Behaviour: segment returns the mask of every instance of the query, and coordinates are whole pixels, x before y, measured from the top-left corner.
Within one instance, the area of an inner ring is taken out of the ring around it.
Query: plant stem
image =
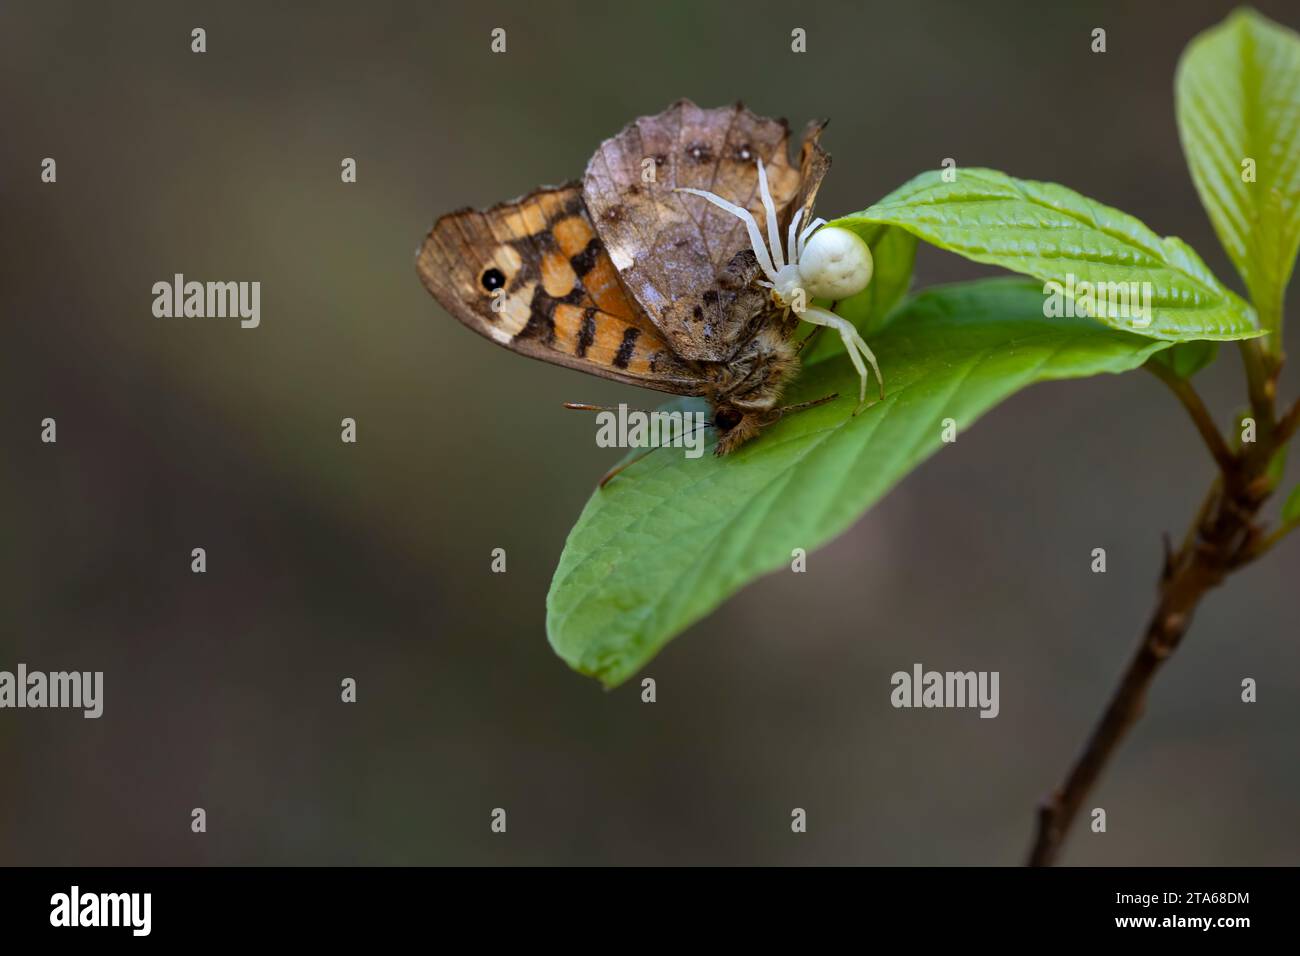
[[[1142,714],[1148,689],[1161,664],[1177,649],[1202,598],[1239,565],[1239,549],[1254,534],[1253,519],[1262,501],[1247,497],[1234,498],[1219,489],[1218,481],[1210,491],[1210,505],[1193,524],[1183,545],[1169,558],[1160,586],[1160,596],[1140,644],[1123,675],[1101,719],[1063,785],[1040,805],[1037,834],[1029,859],[1030,865],[1043,866],[1055,862],[1068,828],[1120,741]]]
[[[1214,422],[1211,415],[1189,380],[1178,376],[1173,370],[1160,363],[1149,362],[1145,366],[1166,384],[1187,410],[1220,470],[1226,473],[1235,467],[1234,457]]]
[[[1293,521],[1279,526],[1272,532],[1253,545],[1244,557],[1243,563],[1255,560],[1266,553],[1286,536],[1300,526],[1300,521]]]
[[[1276,366],[1269,372],[1257,347],[1242,350],[1261,440],[1248,455],[1230,452],[1198,394],[1187,380],[1156,364],[1147,366],[1168,385],[1187,410],[1221,471],[1176,552],[1167,552],[1156,605],[1141,640],[1103,714],[1064,781],[1039,807],[1036,836],[1027,863],[1036,866],[1051,865],[1058,857],[1071,824],[1120,742],[1141,716],[1150,685],[1163,662],[1177,649],[1203,597],[1233,571],[1263,554],[1289,527],[1264,538],[1254,519],[1271,491],[1265,473],[1274,453],[1290,436],[1300,418],[1300,401],[1278,422],[1274,418]]]
[[[1274,431],[1274,438],[1277,443],[1282,444],[1286,443],[1295,432],[1300,423],[1300,399],[1297,399],[1288,412],[1279,419]]]
[[[1257,340],[1251,339],[1238,342],[1246,376],[1250,403],[1260,429],[1264,431],[1266,424],[1271,427],[1275,396],[1275,384],[1277,371],[1280,366],[1274,364],[1266,357]]]

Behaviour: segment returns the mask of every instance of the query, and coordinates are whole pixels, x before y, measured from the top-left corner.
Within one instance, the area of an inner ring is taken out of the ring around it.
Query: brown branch
[[[1299,397],[1289,410],[1279,419],[1274,431],[1274,440],[1278,445],[1285,444],[1295,432],[1300,423],[1300,399]]]
[[[1235,472],[1237,463],[1236,456],[1231,452],[1199,395],[1188,380],[1179,376],[1171,369],[1157,362],[1149,362],[1144,366],[1166,384],[1186,409],[1216,463],[1224,474]]]
[[[1256,542],[1243,557],[1240,563],[1244,564],[1255,560],[1267,553],[1289,534],[1300,527],[1300,523],[1292,522],[1278,527],[1270,534]]]
[[[1272,418],[1275,405],[1276,375],[1281,365],[1271,365],[1256,339],[1238,341],[1239,350],[1243,360],[1250,403],[1260,430],[1266,437],[1273,424]]]
[[[1217,480],[1201,512],[1194,521],[1182,547],[1167,560],[1167,571],[1160,583],[1160,597],[1137,650],[1124,673],[1104,713],[1062,787],[1051,794],[1040,806],[1037,833],[1028,863],[1039,867],[1053,863],[1060,851],[1068,829],[1118,744],[1141,716],[1150,684],[1162,664],[1178,647],[1202,598],[1238,566],[1241,544],[1254,533],[1253,518],[1263,500],[1252,497],[1233,498],[1222,491]]]
[[[1189,553],[1194,546],[1195,542],[1211,513],[1217,501],[1222,488],[1222,477],[1215,479],[1206,495],[1193,520],[1189,525],[1180,549],[1181,553]],[[1165,578],[1172,576],[1166,573]]]
[[[1258,349],[1243,348],[1252,402],[1262,435],[1251,455],[1235,455],[1229,449],[1196,391],[1188,382],[1156,363],[1147,366],[1170,387],[1189,413],[1221,471],[1176,552],[1170,552],[1167,538],[1157,604],[1148,622],[1141,642],[1126,668],[1104,712],[1063,783],[1044,800],[1039,807],[1035,839],[1028,858],[1029,865],[1050,866],[1059,855],[1070,826],[1121,741],[1142,714],[1150,685],[1164,661],[1177,649],[1202,599],[1234,570],[1262,554],[1283,532],[1264,537],[1254,518],[1271,490],[1265,471],[1274,454],[1300,425],[1300,401],[1276,422],[1273,409],[1275,373],[1268,373]]]

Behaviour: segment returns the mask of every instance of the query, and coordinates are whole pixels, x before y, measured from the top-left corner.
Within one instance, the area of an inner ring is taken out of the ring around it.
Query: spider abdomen
[[[827,225],[814,233],[802,251],[797,268],[807,298],[844,299],[865,289],[871,280],[874,266],[870,250],[866,242],[853,231]]]

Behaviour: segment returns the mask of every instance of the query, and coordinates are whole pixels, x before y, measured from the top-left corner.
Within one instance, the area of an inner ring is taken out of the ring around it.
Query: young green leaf
[[[630,677],[675,636],[754,578],[790,562],[795,547],[809,552],[843,531],[905,475],[942,446],[945,432],[964,433],[984,411],[1033,382],[1131,370],[1169,343],[1111,330],[1087,319],[1044,317],[1041,289],[1021,279],[997,279],[931,289],[895,310],[885,329],[870,341],[885,375],[887,397],[853,417],[859,382],[843,354],[807,367],[788,398],[793,402],[839,392],[840,400],[788,416],[731,456],[687,459],[680,449],[660,449],[637,462],[593,495],[570,534],[548,595],[548,635],[554,649],[572,667],[613,687]]]
[[[1300,36],[1250,10],[1242,10],[1191,41],[1179,64],[1176,80],[1177,119],[1183,147],[1198,192],[1222,244],[1239,271],[1260,314],[1262,327],[1276,334],[1280,329],[1284,295],[1300,245]],[[1281,350],[1281,335],[1271,335],[1270,347]]]
[[[1283,523],[1288,524],[1300,523],[1300,485],[1297,485],[1291,492],[1285,502],[1281,511],[1281,516]]]
[[[1192,249],[1175,237],[1160,238],[1134,217],[1090,200],[1060,185],[1016,179],[994,170],[969,168],[957,170],[955,182],[945,182],[941,171],[924,172],[865,211],[836,221],[839,226],[885,223],[899,226],[928,242],[971,259],[1030,275],[1046,283],[1042,292],[1073,301],[1069,311],[1083,312],[1112,327],[1171,341],[1244,339],[1258,335],[1253,308],[1222,286]]]
[[[1181,378],[1189,378],[1213,362],[1217,356],[1219,345],[1217,341],[1199,340],[1191,342],[1178,343],[1152,357],[1151,362],[1163,364]]]
[[[1289,452],[1289,445],[1283,444],[1274,454],[1270,460],[1265,473],[1268,480],[1270,488],[1275,488],[1281,481],[1284,476]]]

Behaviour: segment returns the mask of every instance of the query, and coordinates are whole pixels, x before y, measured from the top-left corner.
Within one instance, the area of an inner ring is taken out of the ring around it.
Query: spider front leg
[[[746,209],[736,205],[710,192],[689,187],[677,187],[674,191],[698,196],[737,217],[745,224],[752,247],[760,267],[771,283],[777,283],[777,272],[756,221],[751,213]],[[779,251],[779,238],[774,245]]]
[[[865,405],[866,386],[869,376],[863,358],[869,363],[878,380],[880,399],[884,399],[883,379],[874,355],[853,325],[847,320],[827,310],[814,306],[810,306],[799,314],[802,319],[816,325],[824,326],[835,329],[839,333],[849,356],[860,376],[860,402],[854,413],[856,415]]]
[[[757,164],[761,201],[764,208],[767,224],[767,236],[771,249],[776,271],[779,273],[786,265],[786,258],[782,250],[778,225],[776,209],[769,190],[764,164],[759,157]],[[790,254],[793,259],[794,250],[790,249]]]
[[[859,292],[869,283],[874,268],[868,245],[855,234],[840,228],[820,229],[827,224],[824,219],[816,219],[800,228],[804,210],[797,210],[788,227],[788,250],[782,250],[776,207],[771,197],[764,165],[760,158],[757,163],[759,188],[767,229],[766,244],[755,217],[748,210],[707,191],[681,186],[674,191],[696,195],[737,217],[745,224],[754,254],[767,280],[758,284],[772,289],[774,302],[781,309],[783,323],[793,307],[798,316],[812,324],[837,329],[860,378],[860,400],[855,415],[865,406],[866,385],[869,378],[864,358],[876,374],[882,401],[884,397],[883,379],[874,355],[851,323],[827,309],[802,305],[807,298],[820,297],[839,299]]]
[[[827,220],[819,217],[810,222],[803,232],[799,235],[797,249],[792,255],[795,261],[799,261],[802,257],[808,241],[811,236],[819,227],[827,224]]]
[[[792,222],[790,230],[790,267],[786,261],[786,254],[781,245],[776,207],[771,195],[763,162],[759,157],[757,164],[760,195],[766,220],[767,240],[765,244],[757,222],[749,210],[739,206],[711,192],[689,187],[678,187],[673,190],[698,196],[740,219],[746,227],[753,251],[768,281],[760,284],[778,290],[791,283],[789,273],[798,273],[793,267],[795,254],[794,243],[795,230],[799,216]]]

